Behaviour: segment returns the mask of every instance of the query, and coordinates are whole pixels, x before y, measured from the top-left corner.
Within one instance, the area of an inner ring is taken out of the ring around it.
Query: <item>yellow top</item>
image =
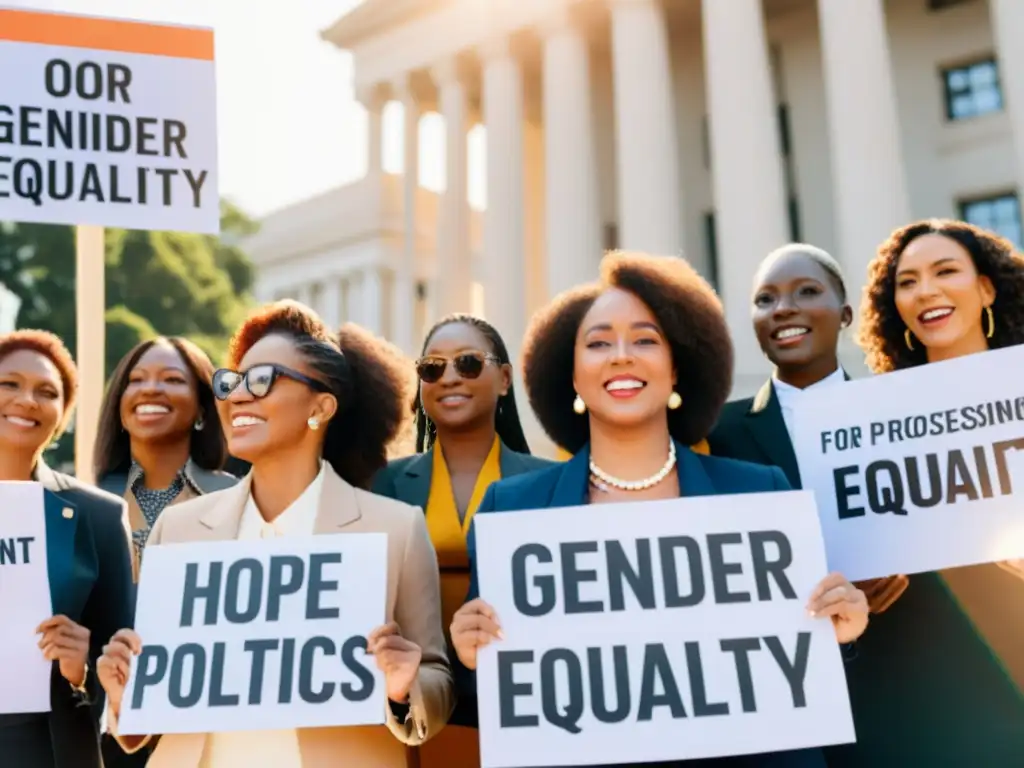
[[[429,534],[437,554],[440,568],[469,568],[466,546],[466,536],[473,517],[489,485],[501,479],[500,462],[500,440],[496,437],[480,471],[464,518],[460,521],[450,475],[439,443],[434,447],[430,490],[426,510],[426,523]]]

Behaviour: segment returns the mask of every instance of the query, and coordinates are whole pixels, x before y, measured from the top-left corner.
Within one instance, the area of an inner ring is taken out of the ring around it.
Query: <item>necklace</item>
[[[628,481],[617,478],[600,469],[591,458],[589,465],[590,471],[593,476],[613,487],[621,490],[630,491],[644,490],[652,487],[663,481],[676,464],[676,454],[674,442],[669,440],[669,454],[665,463],[657,473],[647,478],[635,481]]]

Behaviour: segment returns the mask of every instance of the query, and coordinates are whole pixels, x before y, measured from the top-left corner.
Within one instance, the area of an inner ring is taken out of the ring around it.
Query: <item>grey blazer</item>
[[[204,495],[228,488],[236,484],[238,480],[235,476],[221,471],[203,469],[189,459],[185,467],[184,473],[187,482],[196,495]],[[98,479],[97,485],[103,490],[121,497],[125,495],[135,478],[133,474],[129,472],[114,472]]]

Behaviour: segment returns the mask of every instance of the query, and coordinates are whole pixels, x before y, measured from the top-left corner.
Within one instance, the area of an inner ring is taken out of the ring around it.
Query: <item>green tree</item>
[[[119,359],[137,343],[158,334],[188,336],[219,363],[229,338],[249,308],[255,270],[240,245],[243,238],[256,230],[256,224],[237,207],[226,201],[222,202],[222,229],[220,237],[197,234],[108,229],[105,234],[106,345],[105,358],[107,377]],[[58,334],[75,355],[75,247],[73,227],[31,224],[0,223],[0,281],[22,299],[17,325],[22,328],[41,328]],[[69,458],[70,435],[57,450],[61,459]]]

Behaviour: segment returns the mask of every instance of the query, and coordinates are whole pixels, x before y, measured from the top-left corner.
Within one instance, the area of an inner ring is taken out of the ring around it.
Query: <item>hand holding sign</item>
[[[492,638],[503,639],[503,634],[494,609],[479,597],[461,606],[454,615],[450,630],[452,643],[461,662],[468,670],[475,670],[476,666],[478,648],[486,646]]]
[[[142,642],[137,633],[129,629],[122,629],[117,632],[103,648],[103,653],[97,663],[97,676],[100,684],[106,693],[109,705],[114,715],[119,715],[124,692],[129,678],[131,666],[131,658],[140,654],[142,649]]]
[[[388,699],[398,703],[406,702],[417,676],[422,655],[421,647],[402,637],[398,625],[392,622],[374,629],[367,639],[367,653],[374,656],[379,670],[385,674],[385,686]]]
[[[831,617],[835,630],[838,643],[850,643],[860,637],[868,626],[868,603],[865,593],[850,582],[839,573],[832,573],[820,582],[815,589],[808,604],[808,610],[812,616],[818,618]]]
[[[85,682],[89,647],[90,631],[63,615],[57,615],[46,620],[37,627],[37,632],[42,634],[39,644],[47,661],[57,661],[62,676],[73,686],[82,686]]]

